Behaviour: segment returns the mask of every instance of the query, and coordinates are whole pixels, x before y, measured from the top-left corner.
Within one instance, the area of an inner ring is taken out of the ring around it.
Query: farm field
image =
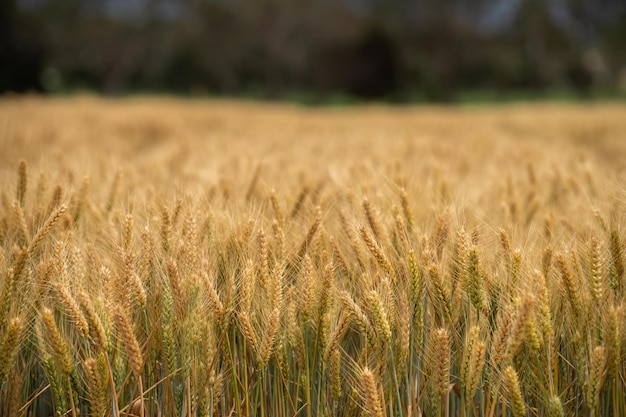
[[[626,106],[622,104],[547,104],[458,107],[392,107],[306,108],[282,104],[152,98],[108,99],[82,96],[71,98],[14,97],[0,99],[0,416],[389,416],[626,416]]]

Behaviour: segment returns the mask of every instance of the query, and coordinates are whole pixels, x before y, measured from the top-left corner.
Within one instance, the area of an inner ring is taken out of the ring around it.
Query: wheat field
[[[0,416],[416,416],[626,416],[625,377],[626,106],[618,104],[521,104],[500,106],[395,108],[373,106],[314,110],[279,104],[149,98],[110,99],[82,96],[70,98],[13,97],[0,101]]]

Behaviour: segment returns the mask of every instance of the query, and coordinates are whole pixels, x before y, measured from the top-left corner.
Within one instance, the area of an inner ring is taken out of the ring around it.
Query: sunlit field
[[[389,107],[307,108],[278,104],[150,98],[106,99],[86,97],[50,99],[21,97],[0,99],[0,416],[373,416],[617,416],[626,414],[626,106],[622,104],[548,104],[460,107]]]

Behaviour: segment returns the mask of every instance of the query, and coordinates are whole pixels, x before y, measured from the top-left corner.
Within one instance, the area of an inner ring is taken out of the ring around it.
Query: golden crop
[[[63,99],[7,98],[0,102],[0,415],[7,416],[388,416],[512,416],[625,415],[625,372],[626,107],[618,104],[556,105],[547,104],[467,107],[307,109],[284,105],[146,98],[116,99],[79,97]]]

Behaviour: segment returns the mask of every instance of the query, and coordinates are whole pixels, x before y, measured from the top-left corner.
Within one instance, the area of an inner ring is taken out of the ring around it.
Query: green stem
[[[399,414],[397,415],[402,415],[402,399],[400,393],[398,381],[397,377],[397,373],[395,367],[395,360],[393,352],[393,349],[391,345],[389,345],[389,349],[391,357],[392,368],[393,372],[393,379],[396,392],[397,400],[396,402],[397,404]]]

